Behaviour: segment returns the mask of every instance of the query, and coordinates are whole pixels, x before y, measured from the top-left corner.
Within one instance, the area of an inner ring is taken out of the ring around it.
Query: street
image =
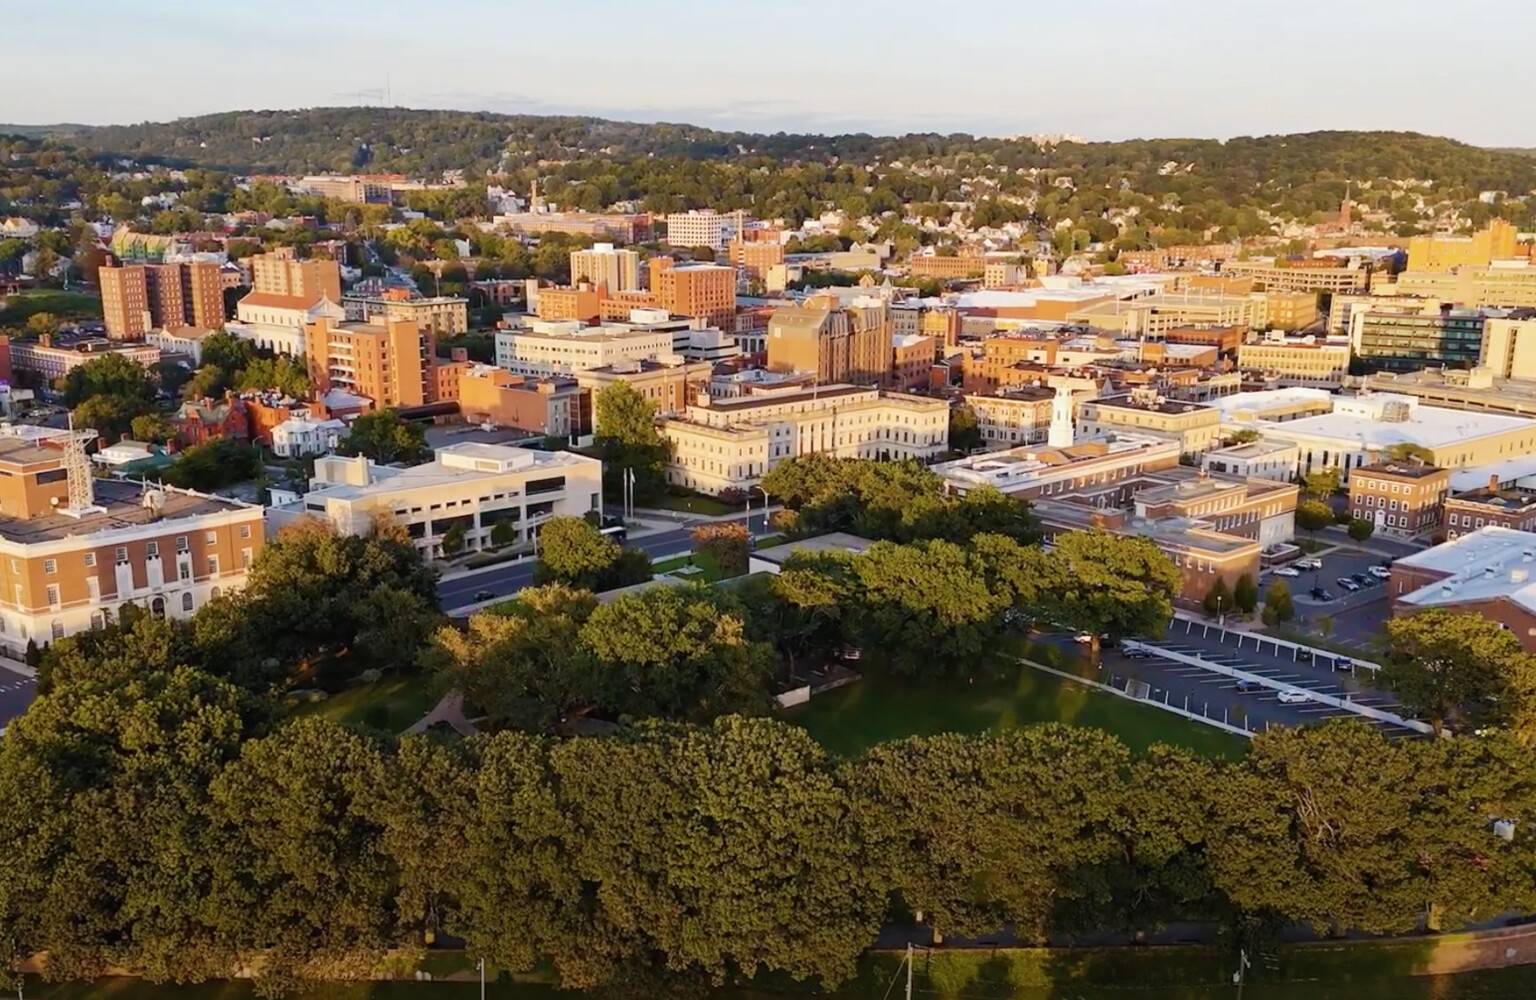
[[[28,677],[8,668],[0,666],[0,731],[25,712],[35,697],[36,689],[35,679]]]

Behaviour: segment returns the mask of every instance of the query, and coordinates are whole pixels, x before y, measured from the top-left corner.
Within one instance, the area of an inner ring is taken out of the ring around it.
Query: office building
[[[1042,385],[1016,387],[993,394],[968,394],[963,403],[975,413],[984,448],[1046,442],[1051,423],[1056,392]]]
[[[568,376],[539,377],[514,374],[504,369],[486,365],[473,365],[461,373],[458,384],[458,399],[461,413],[468,422],[494,424],[499,427],[517,429],[552,437],[564,438],[592,433],[591,402],[575,379]]]
[[[77,341],[66,347],[52,346],[50,339],[45,337],[37,341],[10,341],[9,346],[11,368],[17,372],[33,372],[49,383],[64,378],[70,371],[94,359],[110,354],[117,354],[146,367],[157,364],[161,357],[160,348],[145,344],[122,344],[99,338]]]
[[[1351,349],[1348,341],[1328,341],[1309,336],[1300,338],[1268,338],[1238,346],[1237,353],[1239,367],[1277,376],[1293,384],[1339,385],[1348,373]]]
[[[1524,309],[1505,316],[1490,316],[1485,320],[1478,364],[1494,378],[1536,380],[1536,310]]]
[[[676,263],[670,257],[654,257],[650,263],[650,290],[655,306],[673,315],[701,319],[708,325],[724,330],[733,330],[736,307],[736,277],[734,268],[711,264],[689,263]]]
[[[192,492],[125,481],[93,480],[81,441],[71,446],[68,432],[46,432],[0,437],[0,566],[0,647],[19,660],[30,639],[42,644],[108,624],[129,601],[159,617],[187,618],[213,598],[240,588],[264,541],[262,507]]]
[[[378,516],[384,516],[403,526],[417,549],[427,558],[442,558],[444,537],[456,526],[463,540],[457,551],[476,551],[504,541],[492,535],[501,524],[507,545],[530,542],[543,522],[554,516],[579,516],[601,509],[602,462],[570,452],[542,452],[501,445],[462,443],[437,448],[431,463],[401,468],[378,465],[365,457],[327,456],[317,459],[309,491],[298,502],[269,508],[269,519],[277,527],[307,515],[324,518],[344,534],[365,534]]]
[[[1532,579],[1536,564],[1536,534],[1490,524],[1422,552],[1400,558],[1393,563],[1388,587],[1394,616],[1408,615],[1430,607],[1475,614],[1502,626],[1519,640],[1526,653],[1536,652],[1536,580]]]
[[[659,416],[681,414],[703,393],[714,394],[711,388],[713,364],[707,361],[691,361],[679,355],[654,359],[628,360],[585,369],[574,374],[578,385],[590,395],[593,414],[592,430],[597,430],[596,399],[602,391],[612,385],[622,382],[651,404]]]
[[[1434,367],[1470,368],[1478,364],[1487,314],[1483,310],[1456,308],[1446,303],[1417,304],[1352,312],[1350,334],[1352,351],[1367,367],[1374,370],[1403,371]]]
[[[1353,518],[1372,521],[1376,534],[1402,538],[1412,538],[1432,534],[1440,529],[1442,521],[1442,507],[1449,491],[1450,474],[1448,470],[1421,463],[1387,461],[1354,468],[1348,476],[1349,510]]]
[[[1464,266],[1453,272],[1406,271],[1399,275],[1395,287],[1397,294],[1424,297],[1437,301],[1452,302],[1468,308],[1501,308],[1536,307],[1536,268],[1523,258],[1515,261],[1501,261],[1485,266]]]
[[[674,354],[674,331],[669,328],[658,329],[620,325],[589,326],[578,322],[547,322],[539,321],[524,329],[496,333],[496,364],[515,373],[533,375],[570,374],[611,365],[668,357]]]
[[[934,305],[920,301],[911,300],[903,302],[893,302],[889,305],[893,336],[911,335],[932,337],[944,348],[954,348],[958,343],[961,325],[959,311],[951,306]]]
[[[928,387],[930,380],[932,367],[937,357],[938,346],[932,337],[908,336],[892,337],[891,358],[885,380],[886,387],[899,391],[908,391]]]
[[[310,300],[304,297],[252,292],[243,297],[236,305],[237,320],[226,325],[226,332],[280,355],[297,358],[305,357],[305,328],[324,320],[336,325],[345,322],[344,306],[325,298]]]
[[[762,476],[788,458],[819,452],[838,457],[930,461],[947,451],[949,406],[944,400],[885,393],[877,389],[837,384],[773,391],[721,399],[702,396],[680,416],[662,419],[657,428],[670,447],[667,475],[669,483],[715,494],[727,489],[745,490],[760,483]]]
[[[343,296],[341,301],[347,321],[379,324],[397,321],[408,321],[431,331],[436,338],[450,338],[468,332],[468,299],[454,296],[415,297],[403,292],[399,294],[387,294],[381,297]]]
[[[627,214],[567,212],[538,212],[495,215],[492,220],[493,226],[517,236],[535,236],[551,232],[628,244],[646,242],[652,238],[653,230],[652,220],[650,214]]]
[[[410,321],[391,321],[382,325],[354,323],[335,324],[323,318],[305,328],[305,346],[309,378],[316,393],[322,395],[335,389],[370,400],[375,408],[419,406],[432,401],[435,391],[435,336]]]
[[[1450,541],[1463,535],[1490,525],[1527,532],[1536,531],[1536,489],[1515,485],[1503,486],[1495,473],[1486,486],[1453,494],[1444,500],[1444,535]]]
[[[878,384],[885,380],[891,364],[892,341],[888,309],[882,301],[867,297],[856,298],[849,308],[841,308],[831,296],[815,296],[803,305],[776,309],[769,321],[767,337],[767,367],[773,372],[811,372],[822,382],[851,382],[865,385]]]
[[[785,257],[783,244],[775,241],[744,241],[739,238],[732,241],[729,246],[730,264],[749,282],[765,283],[771,269],[784,263]]]
[[[1219,441],[1220,411],[1208,405],[1169,400],[1154,389],[1138,389],[1126,394],[1082,401],[1078,412],[1082,433],[1088,437],[1108,435],[1121,431],[1158,434],[1177,440],[1183,455],[1196,456],[1215,447]]]
[[[717,252],[723,250],[745,227],[745,216],[740,212],[722,215],[710,209],[668,214],[665,218],[667,229],[667,241],[670,246],[680,248],[706,247]]]
[[[155,328],[182,327],[222,328],[225,321],[223,292],[219,264],[193,261],[189,263],[125,265],[99,268],[98,279],[101,291],[104,324],[111,340],[142,341],[148,331]]]
[[[298,259],[292,248],[286,247],[266,253],[254,255],[248,259],[252,280],[252,293],[301,299],[310,304],[322,298],[338,304],[342,301],[339,264],[335,260],[317,259]]]
[[[937,254],[915,254],[908,260],[908,273],[913,277],[939,278],[945,280],[961,280],[983,278],[988,262],[986,257],[974,254],[961,254],[954,256],[945,256]]]
[[[1297,447],[1290,442],[1259,440],[1208,451],[1201,456],[1201,468],[1204,472],[1247,479],[1256,478],[1287,482],[1294,476],[1299,456]]]
[[[1524,380],[1496,378],[1491,370],[1479,367],[1470,369],[1429,369],[1411,372],[1370,374],[1364,378],[1364,390],[1411,396],[1434,406],[1452,409],[1513,414],[1536,417],[1536,385]]]
[[[1253,279],[1254,285],[1268,291],[1317,293],[1324,292],[1332,294],[1369,291],[1372,272],[1364,267],[1311,266],[1284,265],[1273,261],[1251,261],[1231,260],[1222,265],[1222,274]]]
[[[570,255],[571,285],[576,286],[585,282],[595,287],[602,286],[612,293],[640,290],[640,257],[637,251],[616,248],[612,243],[598,243],[589,249],[572,251]]]
[[[1442,234],[1413,236],[1409,241],[1407,271],[1448,272],[1464,266],[1485,266],[1496,260],[1515,258],[1518,234],[1515,226],[1502,219],[1492,219],[1483,230],[1469,236],[1457,236]]]

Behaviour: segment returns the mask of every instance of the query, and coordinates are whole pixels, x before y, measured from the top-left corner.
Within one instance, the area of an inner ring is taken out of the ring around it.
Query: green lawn
[[[48,312],[62,319],[82,319],[99,318],[103,315],[99,298],[79,293],[45,289],[22,292],[9,298],[4,309],[0,309],[0,324],[20,324],[35,313]]]
[[[314,715],[347,725],[362,724],[396,733],[401,732],[426,714],[436,703],[439,696],[433,689],[430,679],[420,674],[388,676],[373,684],[354,687],[319,701],[302,703],[295,708],[295,715]]]
[[[961,678],[939,683],[917,683],[889,677],[869,678],[814,698],[807,704],[783,712],[785,718],[804,727],[830,751],[852,757],[872,745],[913,735],[995,732],[1039,722],[1059,722],[1105,729],[1138,753],[1159,742],[1185,746],[1207,756],[1233,758],[1245,753],[1247,740],[1146,705],[1142,705],[1020,665],[993,677]]]
[[[710,516],[718,516],[742,512],[741,506],[728,504],[713,497],[702,494],[690,493],[681,495],[665,492],[648,503],[651,508]]]

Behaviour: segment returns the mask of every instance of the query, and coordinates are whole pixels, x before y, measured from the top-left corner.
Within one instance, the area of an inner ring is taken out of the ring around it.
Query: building
[[[979,255],[964,254],[953,256],[945,256],[937,254],[914,254],[909,260],[908,268],[910,276],[957,280],[983,278],[987,265],[987,259]]]
[[[893,336],[910,335],[933,337],[938,344],[951,349],[958,344],[961,326],[959,310],[953,306],[936,305],[918,300],[894,302],[889,305]]]
[[[1141,298],[1123,299],[1118,297],[1087,303],[1065,315],[1067,322],[1084,325],[1123,336],[1161,338],[1174,329],[1192,327],[1262,327],[1266,297],[1262,295],[1231,295],[1178,292],[1165,292]]]
[[[191,399],[184,401],[167,421],[177,442],[184,447],[200,446],[216,439],[228,437],[238,440],[247,440],[251,437],[249,424],[242,399],[227,393],[223,399]]]
[[[96,358],[111,354],[118,354],[146,367],[158,364],[161,354],[159,348],[150,345],[117,343],[100,338],[77,341],[66,347],[54,347],[47,337],[34,341],[10,341],[9,346],[11,367],[17,372],[33,372],[46,381],[61,379],[70,371]]]
[[[274,453],[281,458],[305,458],[331,453],[347,432],[347,426],[342,420],[321,418],[304,413],[289,418],[273,426],[270,431],[271,446]]]
[[[983,453],[936,465],[933,470],[945,480],[946,492],[962,495],[979,486],[989,486],[1013,497],[1032,501],[1070,493],[1089,486],[1126,484],[1147,472],[1178,467],[1180,455],[1177,441],[1145,434],[1123,433],[1109,437],[1056,446],[1025,446],[998,452]],[[1131,494],[1127,491],[1120,502],[1128,502]]]
[[[473,365],[461,374],[458,386],[460,413],[469,421],[528,431],[550,437],[566,438],[592,432],[591,406],[586,394],[575,379],[567,376],[541,377],[514,374],[504,369],[486,365]]]
[[[1536,267],[1523,260],[1501,261],[1485,266],[1464,266],[1453,272],[1406,271],[1399,275],[1394,288],[1399,295],[1424,297],[1439,301],[1450,301],[1469,308],[1495,308],[1536,307]]]
[[[335,324],[344,323],[346,316],[344,309],[338,302],[324,298],[311,301],[304,297],[252,292],[242,298],[236,305],[237,321],[225,325],[226,331],[263,349],[285,356],[299,358],[306,354],[304,332],[309,326],[322,320]]]
[[[1394,615],[1401,616],[1431,607],[1479,615],[1504,627],[1518,639],[1526,652],[1536,652],[1536,585],[1531,576],[1536,566],[1536,534],[1490,524],[1422,552],[1401,558],[1392,563],[1389,587]]]
[[[823,382],[852,382],[860,384],[878,384],[886,378],[891,358],[891,336],[883,304],[872,301],[847,309],[837,308],[831,298],[815,297],[802,306],[780,308],[770,317],[767,338],[767,367],[774,372],[810,372]]]
[[[187,618],[219,594],[240,589],[263,543],[262,507],[192,492],[122,481],[93,480],[82,446],[68,447],[68,433],[48,438],[0,437],[0,564],[0,647],[19,660],[29,640],[42,644],[108,624],[129,601],[159,617]]]
[[[1201,345],[1213,347],[1223,356],[1234,356],[1247,337],[1248,328],[1244,326],[1231,326],[1174,327],[1163,333],[1163,341],[1168,344]]]
[[[780,242],[760,241],[744,241],[738,238],[730,243],[729,252],[731,265],[736,268],[740,276],[750,282],[766,283],[771,268],[784,264],[785,258],[784,247]]]
[[[1058,393],[1041,385],[1013,387],[995,394],[969,394],[963,402],[975,413],[984,448],[1046,442],[1052,422],[1054,401]]]
[[[291,247],[283,247],[267,253],[253,255],[248,260],[251,276],[252,293],[301,299],[310,304],[320,299],[326,299],[334,303],[341,303],[340,265],[335,260],[317,259],[299,260]]]
[[[927,387],[930,381],[931,369],[937,357],[937,344],[932,337],[906,335],[892,338],[892,356],[885,381],[887,387],[899,391],[908,391]]]
[[[1030,279],[1029,267],[1025,264],[993,261],[988,261],[985,266],[983,274],[983,288],[991,289],[1012,288],[1026,285]]]
[[[589,285],[538,289],[535,309],[539,319],[554,322],[573,321],[586,324],[596,324],[602,317],[602,302],[604,297],[600,289]]]
[[[1351,316],[1350,344],[1355,355],[1370,369],[1394,371],[1414,370],[1434,366],[1468,368],[1477,365],[1481,354],[1484,328],[1488,314],[1482,310],[1457,308],[1447,303],[1415,303],[1401,307],[1354,311]]]
[[[654,257],[650,263],[650,290],[656,306],[674,315],[701,319],[711,326],[726,330],[733,330],[736,305],[736,276],[734,268],[704,263],[675,263],[670,257]]]
[[[574,374],[587,370],[626,363],[670,357],[674,354],[675,333],[670,327],[659,329],[621,325],[588,326],[578,322],[539,322],[526,329],[497,332],[496,337],[496,365],[515,373],[533,375]]]
[[[399,175],[313,175],[298,179],[293,185],[296,190],[318,197],[359,204],[391,204],[393,199],[393,183],[405,180]]]
[[[1290,331],[1308,328],[1321,318],[1317,294],[1312,291],[1293,291],[1271,290],[1263,295],[1263,311],[1255,324],[1269,329]]]
[[[1489,316],[1485,321],[1479,355],[1478,366],[1497,378],[1528,380],[1536,380],[1536,310],[1522,309],[1505,316]]]
[[[571,283],[575,287],[583,283],[604,287],[610,292],[636,291],[641,290],[640,275],[640,257],[637,251],[625,249],[616,249],[612,243],[598,243],[589,249],[572,251],[570,255]]]
[[[596,399],[603,390],[617,383],[623,382],[652,405],[658,415],[683,414],[702,392],[712,394],[710,387],[713,364],[706,361],[690,361],[677,355],[654,360],[631,360],[585,369],[574,374],[578,385],[587,392],[592,402],[593,415],[591,429],[597,430]]]
[[[1526,381],[1496,378],[1491,370],[1479,367],[1472,369],[1428,369],[1414,372],[1374,373],[1365,377],[1363,388],[1368,391],[1385,392],[1414,397],[1425,403],[1451,409],[1536,416],[1536,385]]]
[[[97,276],[101,292],[104,324],[111,340],[142,341],[148,331],[155,328],[192,326],[206,328],[222,328],[225,320],[223,289],[219,264],[204,262],[126,265],[100,268]]]
[[[1491,475],[1487,486],[1453,494],[1444,500],[1444,533],[1447,540],[1454,540],[1463,535],[1490,525],[1526,532],[1536,531],[1536,490],[1519,486],[1506,487],[1501,484],[1497,475]]]
[[[176,327],[169,329],[149,330],[144,339],[148,345],[158,348],[161,352],[169,354],[183,354],[191,359],[193,367],[201,367],[202,341],[215,331],[206,328]]]
[[[629,244],[645,242],[651,240],[653,228],[651,216],[646,214],[563,213],[538,211],[534,212],[495,215],[492,220],[493,226],[517,236],[534,236],[552,232]]]
[[[352,323],[335,324],[322,318],[305,328],[306,360],[310,381],[316,393],[322,395],[334,388],[369,399],[376,408],[418,406],[432,401],[435,390],[435,336],[409,321],[390,321],[383,325]]]
[[[1338,386],[1348,374],[1351,351],[1349,341],[1328,341],[1309,336],[1298,338],[1270,338],[1238,346],[1237,353],[1239,367],[1276,375],[1292,384]]]
[[[459,400],[460,381],[463,374],[478,364],[467,359],[467,350],[455,348],[453,359],[446,361],[438,359],[434,371],[435,384],[434,401],[441,402]]]
[[[429,329],[436,338],[449,338],[468,332],[468,299],[452,296],[418,297],[386,295],[381,297],[344,296],[341,300],[347,322],[384,323],[399,321],[409,321],[424,329]]]
[[[1222,265],[1222,274],[1251,278],[1256,285],[1268,291],[1325,293],[1336,294],[1368,291],[1372,274],[1368,268],[1344,266],[1305,267],[1284,265],[1273,261],[1250,261],[1230,260]]]
[[[1089,437],[1107,435],[1120,431],[1158,434],[1177,440],[1183,455],[1196,456],[1215,447],[1220,439],[1220,412],[1209,405],[1168,400],[1153,389],[1137,389],[1127,394],[1083,401],[1079,408],[1081,433]]]
[[[1259,440],[1218,449],[1204,453],[1201,457],[1201,469],[1209,473],[1247,478],[1257,478],[1289,482],[1295,473],[1299,456],[1298,448],[1290,442]]]
[[[717,252],[723,250],[745,227],[745,216],[741,212],[723,215],[711,209],[668,214],[665,218],[667,230],[666,241],[673,247],[683,248],[706,247]]]
[[[365,457],[346,458],[332,455],[317,459],[309,491],[296,503],[270,508],[270,519],[276,527],[306,516],[320,517],[348,535],[369,532],[376,517],[386,516],[404,527],[416,548],[427,558],[443,557],[443,539],[455,527],[463,539],[459,551],[473,551],[499,544],[529,543],[543,522],[554,516],[576,516],[601,510],[601,461],[569,452],[543,452],[501,445],[462,442],[437,449],[431,463],[402,468],[378,465]],[[492,537],[498,525],[504,525],[504,537]]]
[[[1377,533],[1395,537],[1413,538],[1439,531],[1442,520],[1442,506],[1448,494],[1450,475],[1448,470],[1425,464],[1388,461],[1356,467],[1348,477],[1349,509],[1353,518],[1371,521]]]
[[[1283,421],[1262,420],[1248,425],[1259,431],[1264,440],[1286,440],[1299,447],[1298,473],[1303,475],[1317,469],[1338,468],[1347,474],[1356,467],[1380,463],[1397,445],[1412,445],[1425,451],[1428,463],[1448,469],[1485,465],[1513,456],[1528,455],[1536,450],[1536,421],[1502,414],[1476,413],[1424,405],[1415,397],[1389,393],[1367,393],[1352,398],[1334,397],[1331,412]]]
[[[1468,236],[1456,236],[1441,234],[1413,236],[1409,241],[1407,271],[1448,272],[1464,266],[1485,266],[1496,260],[1510,259],[1516,256],[1517,229],[1504,219],[1492,219],[1482,231]]]
[[[680,416],[659,420],[658,429],[671,448],[666,475],[670,483],[714,494],[728,489],[744,491],[759,484],[763,475],[785,459],[819,452],[839,457],[930,461],[947,451],[949,407],[943,400],[887,393],[872,388],[835,384],[758,393],[723,399],[702,396]]]

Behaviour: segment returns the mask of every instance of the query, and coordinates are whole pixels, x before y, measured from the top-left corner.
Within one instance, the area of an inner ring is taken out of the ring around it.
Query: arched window
[[[153,618],[158,619],[165,619],[166,607],[164,598],[157,596],[151,601],[150,608]]]
[[[210,593],[211,598],[216,599],[221,596],[221,588],[217,586],[213,586]]]
[[[181,602],[183,612],[191,612],[194,608],[194,598],[192,592],[183,592]]]

